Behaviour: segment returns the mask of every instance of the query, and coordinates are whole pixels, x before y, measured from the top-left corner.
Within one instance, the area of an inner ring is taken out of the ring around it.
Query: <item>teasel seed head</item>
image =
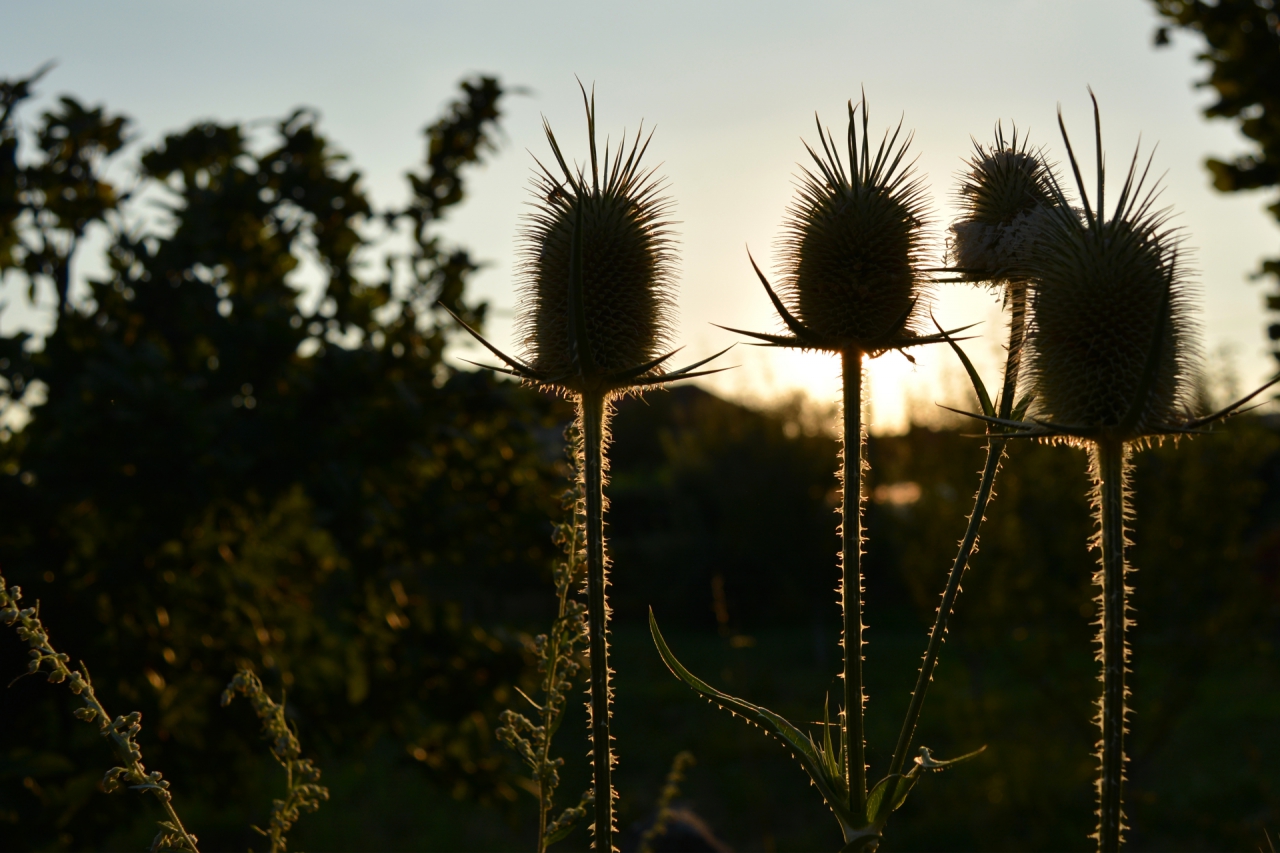
[[[1083,211],[1073,211],[1057,179],[1049,181],[1057,204],[1047,216],[1029,268],[1033,278],[1029,368],[1036,395],[1036,415],[1070,436],[1131,441],[1171,432],[1190,418],[1199,359],[1192,290],[1183,258],[1181,231],[1168,227],[1169,210],[1154,210],[1159,186],[1143,191],[1151,160],[1139,175],[1137,150],[1110,218],[1106,216],[1100,122],[1094,101],[1099,174],[1095,198],[1090,201],[1063,125],[1063,136],[1080,191]]]
[[[585,92],[590,150],[590,166],[569,166],[548,124],[543,125],[560,171],[554,172],[540,164],[533,188],[536,198],[522,234],[522,289],[518,322],[527,363],[551,385],[570,391],[581,391],[653,361],[668,343],[673,304],[675,254],[669,214],[670,202],[663,194],[664,182],[640,164],[651,137],[638,132],[628,147],[626,136],[611,155],[607,142],[603,158],[597,158],[593,95],[589,101]],[[581,305],[577,304],[572,285],[575,263],[580,263]],[[585,343],[578,340],[578,329],[585,329]]]
[[[974,141],[975,152],[966,163],[958,193],[962,216],[951,228],[950,249],[953,263],[967,279],[1000,285],[1026,278],[1026,268],[1049,212],[1057,204],[1052,186],[1053,170],[1039,150],[1029,148],[1025,136],[1020,140],[1015,125],[1011,138],[1007,139],[998,123],[993,144],[988,147]]]
[[[867,135],[868,118],[865,98],[856,108],[850,101],[847,140],[848,172],[831,135],[819,125],[821,156],[806,144],[817,170],[804,169],[800,177],[800,194],[789,210],[780,246],[781,296],[794,318],[818,339],[846,343],[871,352],[892,347],[894,340],[912,336],[925,292],[921,266],[928,246],[924,234],[927,213],[922,182],[904,160],[912,136],[901,139],[901,123],[872,153]],[[861,110],[862,135],[859,139],[857,113]]]

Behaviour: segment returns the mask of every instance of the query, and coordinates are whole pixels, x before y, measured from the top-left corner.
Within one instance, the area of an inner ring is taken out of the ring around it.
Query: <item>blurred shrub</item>
[[[802,849],[838,841],[814,835],[808,820],[823,820],[819,800],[776,743],[736,736],[741,723],[679,694],[680,685],[656,663],[651,686],[625,676],[655,654],[639,637],[648,604],[684,631],[678,643],[694,661],[719,628],[716,607],[723,606],[725,640],[707,646],[704,667],[713,682],[798,719],[819,719],[823,694],[837,689],[836,518],[829,500],[836,447],[830,437],[798,429],[795,411],[753,412],[691,388],[622,403],[614,428],[611,530],[619,637],[637,634],[635,659],[620,662],[619,742],[643,745],[650,762],[631,749],[619,775],[625,791],[631,771],[657,785],[666,756],[694,747],[700,760],[687,794],[715,830],[738,848]],[[1253,849],[1280,820],[1280,797],[1266,763],[1280,748],[1274,720],[1280,692],[1280,435],[1269,419],[1243,416],[1210,435],[1137,454],[1135,543],[1133,748],[1128,787],[1134,849]],[[948,756],[988,744],[987,754],[952,774],[923,782],[941,790],[908,805],[887,841],[896,849],[1091,849],[1096,730],[1090,721],[1097,695],[1090,517],[1084,454],[1068,447],[1016,445],[1006,460],[921,724],[921,742]],[[983,441],[954,431],[917,428],[905,435],[871,437],[867,522],[876,532],[867,558],[869,723],[873,767],[883,768],[889,757],[874,751],[895,737],[943,585],[977,483]],[[777,773],[794,780],[793,792],[773,780]]]
[[[464,82],[460,99],[425,132],[427,152],[405,209],[375,212],[355,172],[321,133],[314,112],[298,111],[252,138],[243,125],[203,122],[141,152],[137,187],[126,192],[104,175],[127,139],[127,119],[64,97],[27,126],[16,121],[31,81],[0,83],[0,273],[56,295],[56,329],[40,342],[21,334],[0,341],[0,369],[10,401],[46,395],[22,431],[4,430],[0,447],[0,563],[42,611],[61,648],[85,659],[112,707],[143,710],[149,757],[167,776],[209,849],[244,846],[249,818],[262,822],[266,801],[253,802],[261,749],[252,727],[216,712],[219,689],[240,666],[254,666],[275,693],[283,689],[309,749],[357,754],[384,737],[457,796],[512,797],[489,727],[526,662],[522,644],[506,626],[523,592],[540,594],[549,558],[552,459],[542,446],[546,428],[558,440],[554,403],[484,375],[453,371],[441,360],[449,329],[433,305],[437,298],[476,323],[485,311],[461,299],[472,259],[436,239],[435,222],[463,196],[462,174],[490,146],[502,90],[494,79]],[[109,753],[77,728],[61,692],[30,678],[0,694],[0,836],[6,849],[101,846],[113,826],[147,822],[135,802],[95,796]],[[69,286],[81,241],[104,236],[110,270],[79,295]],[[16,636],[1,636],[0,673],[25,670]],[[409,249],[403,257],[376,251],[395,232]],[[386,259],[385,275],[370,276],[370,261]]]

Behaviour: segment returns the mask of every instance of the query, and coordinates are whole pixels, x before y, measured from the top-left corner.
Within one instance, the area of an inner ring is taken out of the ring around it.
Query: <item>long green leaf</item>
[[[896,782],[902,778],[900,774],[891,774],[878,781],[868,795],[866,817],[868,824],[882,823],[892,809],[893,802],[896,798],[897,787]],[[891,792],[896,796],[885,796]]]
[[[767,709],[724,693],[710,686],[689,672],[676,658],[663,639],[651,607],[649,617],[651,633],[660,655],[673,674],[697,692],[721,707],[760,725],[778,737],[788,746],[809,775],[825,800],[845,829],[861,828],[862,822],[853,820],[847,805],[847,796],[843,795],[845,780],[832,778],[828,772],[822,757],[809,736],[783,717]]]

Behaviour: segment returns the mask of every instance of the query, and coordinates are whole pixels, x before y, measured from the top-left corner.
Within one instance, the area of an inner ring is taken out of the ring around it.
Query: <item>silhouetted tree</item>
[[[212,850],[241,844],[261,752],[251,722],[217,710],[218,693],[241,663],[251,663],[277,691],[283,687],[309,747],[338,754],[387,740],[460,795],[510,794],[487,728],[524,665],[524,647],[500,624],[504,594],[540,588],[550,554],[547,484],[559,449],[547,454],[540,439],[555,404],[507,383],[450,368],[442,358],[451,321],[434,307],[437,299],[474,324],[483,321],[485,307],[462,298],[475,261],[437,236],[438,221],[464,197],[463,175],[491,146],[503,89],[493,77],[463,82],[461,97],[426,132],[427,153],[404,209],[375,211],[356,172],[320,132],[315,112],[300,109],[253,138],[243,125],[201,122],[141,152],[134,183],[126,189],[106,175],[128,144],[128,119],[64,96],[28,126],[18,119],[37,77],[0,83],[0,272],[35,291],[51,285],[57,296],[57,328],[40,342],[23,333],[0,341],[0,370],[9,405],[32,404],[27,428],[0,436],[0,563],[41,611],[60,647],[85,660],[111,707],[143,710],[149,760],[173,780],[176,798],[207,803],[191,813]],[[146,823],[138,802],[100,797],[96,785],[113,758],[89,728],[71,718],[66,692],[28,678],[0,696],[0,821],[5,848],[102,845],[110,825]],[[109,272],[76,294],[71,271],[87,233],[105,234]],[[0,638],[0,680],[25,671],[21,648],[12,634]],[[408,234],[408,253],[385,250]]]
[[[1204,39],[1206,49],[1198,57],[1211,65],[1208,77],[1197,85],[1215,89],[1218,98],[1203,110],[1206,117],[1238,120],[1241,133],[1253,143],[1253,149],[1228,161],[1212,158],[1205,160],[1217,191],[1234,192],[1280,186],[1280,18],[1274,0],[1217,0],[1211,3],[1200,0],[1152,0],[1159,14],[1176,26],[1199,33]],[[1280,257],[1265,260],[1256,275],[1270,275],[1280,284]],[[1169,25],[1159,26],[1154,37],[1157,47],[1169,44]],[[1280,312],[1280,292],[1267,297],[1267,308]],[[1280,341],[1280,322],[1269,326],[1268,334],[1272,341]],[[1268,208],[1280,222],[1280,200]],[[1280,348],[1273,352],[1280,360]]]

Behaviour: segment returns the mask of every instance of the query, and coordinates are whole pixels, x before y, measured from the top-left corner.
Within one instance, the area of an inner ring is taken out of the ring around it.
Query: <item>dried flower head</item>
[[[818,338],[851,343],[867,350],[885,349],[893,340],[912,333],[912,320],[922,295],[921,261],[927,247],[924,237],[926,210],[922,183],[904,159],[911,137],[899,141],[901,126],[885,136],[872,157],[867,134],[868,117],[865,100],[856,107],[850,101],[847,139],[848,173],[831,136],[819,126],[822,156],[806,145],[816,165],[816,172],[805,168],[800,178],[800,195],[789,210],[781,247],[782,297],[797,320]],[[861,109],[862,136],[859,140],[856,112]]]
[[[523,286],[519,327],[524,341],[525,359],[534,370],[564,387],[579,388],[605,375],[630,370],[653,361],[668,343],[673,305],[674,250],[668,214],[670,203],[662,194],[663,182],[640,164],[650,138],[638,132],[629,147],[625,137],[611,157],[607,142],[603,158],[597,159],[593,98],[587,105],[591,169],[569,166],[549,126],[543,125],[560,170],[558,175],[541,165],[533,185],[537,199],[522,236]],[[580,264],[580,305],[574,292],[575,264]],[[585,346],[576,339],[578,322],[585,331]]]
[[[1034,279],[1028,368],[1035,386],[1037,415],[1068,435],[1131,440],[1174,431],[1189,418],[1198,358],[1191,289],[1180,251],[1182,232],[1168,226],[1169,210],[1153,210],[1159,186],[1143,192],[1151,159],[1139,175],[1136,152],[1110,218],[1106,216],[1100,123],[1095,102],[1098,161],[1097,195],[1091,205],[1064,127],[1063,132],[1083,204],[1083,216],[1072,210],[1058,181],[1049,179],[1057,204],[1047,216],[1030,267]]]
[[[958,194],[963,217],[952,226],[951,254],[953,262],[968,279],[999,284],[1026,277],[1026,268],[1048,211],[1057,204],[1052,185],[1053,172],[1040,151],[1029,148],[1025,137],[1020,141],[1015,127],[1011,138],[1006,140],[1001,126],[997,124],[994,144],[987,146],[974,142],[975,151],[966,164]]]

